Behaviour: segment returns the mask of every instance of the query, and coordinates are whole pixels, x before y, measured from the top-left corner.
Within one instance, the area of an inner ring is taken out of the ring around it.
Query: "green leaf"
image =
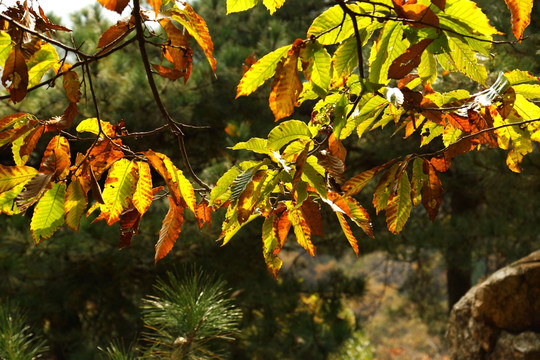
[[[442,137],[443,141],[445,147],[447,147],[458,140],[462,133],[462,132],[459,128],[455,128],[449,125],[447,125],[444,129]]]
[[[228,189],[236,178],[242,171],[237,167],[235,166],[230,169],[217,181],[216,186],[212,190],[210,196],[210,205],[214,206],[221,206],[224,202],[228,200],[229,196],[227,196]]]
[[[474,34],[475,34],[491,38],[494,35],[499,33],[496,28],[490,25],[488,18],[477,5],[476,2],[468,0],[447,0],[444,12],[438,10],[437,15],[440,21],[440,25],[449,29],[456,30],[455,25],[457,24],[470,30]]]
[[[434,139],[442,134],[445,128],[445,127],[439,124],[430,121],[426,121],[422,127],[421,134],[422,137],[420,147],[424,146],[428,144]]]
[[[369,61],[370,66],[369,81],[373,83],[384,84],[388,83],[388,70],[393,61],[399,56],[404,53],[409,46],[409,42],[405,39],[403,39],[403,25],[399,22],[387,22],[381,32],[376,43],[372,47],[371,53]]]
[[[65,183],[52,183],[52,187],[46,191],[35,207],[30,227],[34,241],[37,244],[53,235],[64,222],[64,202],[66,187]]]
[[[238,143],[231,148],[233,150],[248,150],[252,151],[256,153],[265,154],[269,154],[270,152],[267,146],[267,141],[266,139],[258,138],[252,138],[247,141]]]
[[[388,202],[386,212],[388,230],[394,234],[400,233],[409,217],[412,206],[411,197],[411,187],[406,170],[404,171],[400,177],[396,189],[392,189]]]
[[[253,177],[254,172],[256,171],[256,166],[245,171],[237,176],[234,180],[231,185],[231,195],[230,199],[233,200],[238,199],[238,198],[246,188],[251,181]]]
[[[297,120],[291,120],[280,123],[278,126],[271,130],[268,136],[268,148],[271,150],[279,151],[283,146],[290,142],[294,140],[301,139],[310,139],[313,137],[308,126],[304,122]]]
[[[448,43],[449,49],[444,53],[437,55],[437,59],[443,68],[450,71],[458,71],[472,79],[486,86],[487,75],[487,71],[485,66],[478,64],[475,51],[472,50],[471,47],[458,37],[451,34],[448,37]]]
[[[316,37],[319,42],[324,45],[329,45],[336,44],[350,37],[354,34],[354,30],[351,19],[347,16],[339,5],[334,5],[318,16],[313,22],[308,30],[307,35],[308,38],[312,36]]]
[[[243,76],[237,88],[237,93],[236,98],[244,95],[248,95],[252,93],[264,83],[268,79],[273,76],[278,65],[284,56],[285,57],[288,51],[291,47],[291,45],[286,45],[266,55],[251,66],[247,72]]]
[[[348,137],[356,128],[359,139],[363,134],[381,113],[389,102],[384,98],[380,96],[371,94],[366,94],[359,101],[356,109],[351,116],[344,128],[338,136],[342,139]]]
[[[74,179],[69,185],[66,192],[64,205],[65,211],[65,221],[67,226],[74,231],[78,232],[81,216],[85,211],[88,203],[86,195],[80,183],[79,179]]]
[[[515,93],[521,95],[526,98],[531,100],[534,99],[540,99],[540,85],[536,84],[523,84],[519,85],[513,86]]]
[[[327,192],[324,174],[326,173],[323,168],[317,163],[317,158],[311,154],[308,158],[304,167],[302,175],[302,180],[305,181],[316,190],[319,195],[323,198],[327,198]]]
[[[339,45],[337,49],[334,53],[332,59],[333,71],[332,78],[333,82],[338,84],[345,83],[349,76],[358,65],[358,60],[357,45],[356,38],[353,37],[348,39]]]
[[[373,204],[376,210],[377,215],[382,210],[386,209],[392,188],[392,186],[395,180],[396,173],[401,165],[400,163],[396,163],[388,170],[383,174],[374,192],[373,199]]]
[[[44,43],[41,47],[29,60],[27,64],[29,70],[28,71],[29,82],[28,85],[29,88],[39,84],[44,75],[59,61],[57,52],[53,46],[48,43]]]
[[[249,9],[255,6],[258,2],[258,0],[227,0],[227,14],[244,11]]]
[[[423,84],[431,84],[435,82],[437,78],[437,66],[435,58],[433,55],[426,51],[424,51],[421,56],[421,61],[418,67],[418,74]]]
[[[302,60],[305,61],[309,61],[309,67],[304,72],[307,79],[312,83],[314,91],[316,91],[320,96],[324,97],[329,89],[331,77],[331,57],[325,48],[320,43],[316,42],[309,42],[305,49],[301,52]]]
[[[227,211],[224,222],[223,221],[222,232],[217,240],[223,240],[222,246],[226,245],[232,238],[242,227],[246,225],[259,216],[258,214],[253,214],[245,221],[240,224],[237,217],[237,210],[236,206],[228,206]]]

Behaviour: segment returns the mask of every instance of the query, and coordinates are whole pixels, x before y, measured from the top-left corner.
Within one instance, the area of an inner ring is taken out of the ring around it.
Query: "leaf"
[[[324,175],[324,170],[321,166],[317,164],[317,158],[314,156],[309,156],[307,159],[302,176],[302,180],[306,181],[309,185],[313,187],[322,198],[326,198],[327,192],[325,180]]]
[[[227,0],[227,14],[231,14],[231,13],[244,11],[249,9],[255,6],[258,2],[258,0]]]
[[[311,256],[315,256],[315,247],[311,241],[311,230],[307,222],[302,213],[300,209],[294,209],[290,210],[288,216],[296,236],[297,241]]]
[[[81,97],[80,86],[80,82],[77,73],[74,71],[66,71],[63,76],[63,84],[66,94],[66,95],[70,102],[77,103],[80,101]]]
[[[115,24],[108,28],[101,36],[98,41],[97,48],[105,48],[118,42],[124,38],[132,31],[135,29],[134,18],[133,16],[128,20],[120,20]],[[148,0],[150,1],[154,1],[157,3],[162,1],[160,0]],[[157,10],[159,12],[159,6]]]
[[[376,210],[377,215],[382,210],[386,209],[388,202],[390,196],[392,191],[392,187],[394,183],[396,174],[402,163],[396,163],[389,169],[383,174],[374,192],[373,200],[373,204]]]
[[[183,220],[183,208],[177,205],[175,200],[169,195],[169,210],[162,222],[162,226],[159,233],[159,239],[155,246],[155,263],[167,255],[173,247],[181,231]]]
[[[177,169],[169,158],[165,155],[160,153],[156,153],[151,150],[149,150],[143,154],[147,157],[147,158],[152,166],[164,180],[169,190],[170,194],[175,201],[177,205],[181,205],[182,197],[180,191],[179,185],[177,181]]]
[[[28,88],[38,85],[43,77],[59,60],[58,55],[54,47],[50,43],[46,43],[41,45],[40,50],[33,54],[31,58],[27,61],[28,75]]]
[[[153,198],[153,194],[152,187],[153,189],[151,172],[149,164],[145,162],[140,161],[135,163],[138,169],[138,178],[133,197],[132,201],[134,206],[140,214],[145,214],[152,202]]]
[[[100,120],[99,125],[97,118],[89,118],[80,122],[76,129],[77,132],[88,132],[97,135],[99,134],[100,125],[104,134],[110,137],[115,135],[114,126],[108,122]]]
[[[51,188],[45,192],[37,204],[32,217],[30,228],[34,240],[36,244],[52,236],[64,222],[64,202],[66,187],[66,185],[62,183],[53,183]]]
[[[314,90],[323,96],[325,96],[330,85],[331,75],[331,57],[326,49],[321,44],[316,41],[311,41],[306,43],[306,47],[301,50],[300,55],[303,62],[307,62],[307,68],[303,70],[304,75],[313,85]]]
[[[437,78],[437,64],[434,56],[428,52],[422,52],[421,57],[420,63],[418,66],[418,74],[421,78],[422,84],[431,84],[435,82]]]
[[[212,190],[210,196],[210,204],[211,206],[215,205],[219,207],[225,202],[222,198],[227,192],[229,188],[233,182],[241,172],[241,170],[235,166],[230,169],[217,181],[216,186]]]
[[[297,39],[288,52],[288,56],[281,62],[277,66],[274,79],[271,86],[272,89],[269,98],[269,104],[276,121],[277,121],[292,114],[297,100],[303,88],[297,71],[299,53],[300,49],[304,44],[301,39]]]
[[[345,176],[345,166],[343,161],[337,157],[332,155],[328,151],[323,150],[317,154],[317,163],[326,170],[326,171],[339,185],[343,184]]]
[[[507,72],[503,75],[508,81],[511,85],[515,85],[532,82],[536,82],[540,81],[540,79],[529,72],[518,70],[512,70],[514,71]]]
[[[197,222],[199,229],[203,228],[204,224],[206,224],[210,225],[211,223],[211,219],[212,209],[209,205],[209,204],[208,200],[204,199],[197,205],[196,209],[195,214]]]
[[[125,209],[129,207],[129,202],[133,195],[136,184],[136,168],[135,163],[126,159],[120,159],[113,164],[109,170],[102,195],[104,202],[105,203],[100,205],[102,218],[106,220],[107,224],[111,225],[119,220],[121,214]]]
[[[277,255],[281,249],[281,245],[276,235],[276,231],[275,226],[277,218],[275,215],[271,215],[263,221],[262,232],[263,254],[268,271],[277,279],[277,274],[280,269],[282,265],[282,261]]]
[[[494,27],[490,25],[488,18],[477,5],[476,2],[469,0],[453,0],[447,2],[445,10],[438,14],[442,26],[450,29],[455,30],[456,25],[462,26],[472,31],[472,33],[487,37],[490,39],[492,35],[500,33]]]
[[[244,95],[248,95],[252,93],[264,83],[268,79],[273,76],[279,63],[289,50],[291,46],[287,45],[280,48],[266,55],[260,59],[253,65],[249,69],[243,76],[238,85],[236,98]]]
[[[302,177],[303,171],[308,157],[309,149],[311,144],[309,141],[305,146],[304,150],[299,154],[296,160],[295,165],[295,170],[293,178],[291,184],[292,185],[291,192],[295,198],[298,203],[298,194],[296,194],[296,190],[300,181]]]
[[[388,80],[387,77],[390,64],[399,56],[404,53],[408,45],[408,42],[403,40],[403,25],[398,22],[387,22],[379,35],[376,42],[372,47],[371,54],[369,60],[370,70],[369,77],[369,81],[373,83],[386,84]]]
[[[396,58],[389,67],[388,78],[395,79],[399,79],[403,78],[419,65],[421,61],[421,56],[427,46],[433,42],[433,39],[424,39],[419,42],[411,46],[401,55]]]
[[[258,198],[267,175],[266,170],[259,170],[251,177],[250,175],[251,180],[246,186],[238,198],[237,207],[237,217],[239,224],[241,224],[248,220],[255,208],[258,202]]]
[[[152,66],[158,73],[161,77],[166,78],[172,81],[174,81],[182,77],[187,81],[186,77],[187,73],[184,71],[180,71],[176,69],[160,65],[152,64]]]
[[[20,166],[25,165],[30,155],[36,147],[38,141],[45,130],[43,126],[39,126],[32,129],[22,136],[12,142],[12,149],[15,163]]]
[[[405,22],[405,23],[417,28],[423,28],[431,26],[437,28],[439,25],[439,18],[435,14],[431,8],[423,4],[417,4],[414,2],[409,1],[404,3],[404,0],[392,0],[393,5],[398,17],[414,20],[416,22],[410,23]]]
[[[352,72],[358,65],[358,55],[356,38],[353,37],[346,40],[340,44],[334,53],[332,59],[332,85],[337,86],[344,85]]]
[[[441,54],[437,55],[439,62],[444,69],[452,71],[458,71],[472,79],[486,86],[487,75],[487,71],[485,66],[478,64],[475,51],[471,49],[471,47],[457,36],[449,35],[448,40],[449,50]]]
[[[346,192],[344,196],[352,196],[358,194],[373,178],[376,175],[385,168],[383,164],[382,166],[378,166],[371,169],[363,172],[351,178],[344,183],[341,188]]]
[[[354,34],[354,30],[351,19],[347,16],[339,5],[334,5],[318,16],[313,22],[307,32],[307,38],[314,37],[323,45],[330,45],[339,43],[349,38]]]
[[[400,233],[409,217],[412,206],[411,197],[411,188],[407,173],[405,170],[397,180],[397,187],[391,191],[386,210],[387,225],[390,232],[394,234]]]
[[[0,214],[3,213],[7,215],[12,215],[19,214],[19,210],[15,203],[16,198],[23,189],[25,184],[21,183],[10,190],[0,193]]]
[[[270,152],[268,148],[267,141],[266,139],[258,138],[254,137],[256,138],[252,138],[245,142],[242,142],[238,143],[231,148],[233,150],[248,150],[252,151],[256,153],[265,154],[269,154]]]
[[[531,100],[534,99],[540,99],[540,85],[536,84],[523,84],[519,85],[513,86],[515,93],[521,95],[526,98]]]
[[[75,178],[69,185],[65,194],[64,206],[65,212],[65,222],[68,227],[72,230],[78,232],[81,217],[84,213],[88,204],[87,196],[84,192],[79,180],[80,179]]]
[[[130,1],[128,0],[98,0],[99,3],[104,7],[109,10],[111,10],[121,14]]]
[[[38,171],[32,167],[24,166],[6,166],[0,164],[0,194],[10,190],[21,184],[25,184],[30,180],[36,175]]]
[[[162,0],[147,0],[150,6],[154,9],[155,15],[157,18],[160,9],[162,5]]]
[[[267,145],[269,149],[273,150],[278,151],[285,145],[292,141],[300,139],[306,139],[308,140],[312,138],[312,135],[308,126],[304,122],[297,120],[290,120],[283,122],[276,127],[271,130],[268,136],[268,141]]]
[[[422,203],[427,212],[430,219],[433,222],[438,213],[440,206],[442,203],[442,184],[438,176],[434,167],[428,162],[424,160],[423,165],[423,172],[428,175],[428,181],[424,182],[421,192],[422,199]]]
[[[39,171],[43,173],[52,172],[58,177],[63,179],[66,176],[71,164],[70,157],[70,148],[68,140],[59,134],[51,139],[45,150],[40,166]]]
[[[249,184],[251,183],[255,169],[255,166],[239,174],[234,180],[231,185],[231,194],[230,199],[235,200],[239,198],[241,194],[245,191]]]
[[[119,224],[120,222],[120,238],[119,249],[128,248],[131,244],[132,237],[137,234],[139,230],[139,226],[142,216],[137,210],[136,208],[130,208],[121,214]]]
[[[252,215],[244,222],[240,224],[237,218],[237,208],[229,205],[222,227],[222,231],[220,235],[218,240],[223,240],[222,246],[225,246],[232,238],[242,227],[246,225],[259,216],[260,215]]]
[[[27,209],[40,199],[43,194],[48,188],[52,178],[52,174],[44,174],[38,173],[30,180],[25,184],[23,191],[18,194],[15,200],[20,213],[25,213]]]
[[[181,10],[175,3],[172,19],[179,22],[197,42],[203,51],[214,72],[216,71],[216,61],[213,55],[214,46],[209,33],[207,25],[203,18],[198,15],[192,8],[190,5],[184,2]]]
[[[161,75],[175,81],[178,77],[184,77],[184,83],[187,81],[191,73],[192,68],[193,52],[189,43],[189,35],[176,27],[171,20],[166,18],[158,20],[160,24],[166,32],[168,39],[168,44],[162,47],[162,51],[163,55],[169,62],[173,64],[174,69],[169,69],[162,66],[153,65],[156,70],[160,71],[160,75]],[[176,76],[178,72],[181,76]],[[166,71],[169,75],[165,74]]]
[[[25,98],[29,81],[27,66],[23,52],[19,46],[17,46],[12,48],[6,60],[2,73],[1,81],[4,86],[10,92],[10,100],[14,103],[20,102]]]
[[[11,51],[12,47],[12,43],[10,35],[5,32],[1,31],[3,32],[0,32],[0,67],[3,68],[5,67],[5,63]]]
[[[428,173],[424,173],[424,163],[429,163],[428,161],[419,157],[414,160],[413,164],[411,184],[412,189],[411,190],[411,194],[413,206],[416,207],[421,201],[421,191],[424,185],[429,179]]]
[[[273,15],[277,9],[279,9],[285,2],[285,0],[262,0],[263,3],[265,7],[269,10],[271,16],[272,15]]]
[[[349,243],[353,249],[357,257],[358,257],[359,253],[358,243],[356,238],[354,236],[351,229],[342,213],[337,212],[335,213],[338,218],[341,227]]]

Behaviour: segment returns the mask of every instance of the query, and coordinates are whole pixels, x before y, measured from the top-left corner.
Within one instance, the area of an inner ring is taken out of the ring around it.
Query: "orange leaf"
[[[294,175],[292,182],[292,187],[291,192],[295,198],[296,201],[298,196],[296,192],[297,187],[301,179],[302,174],[308,157],[310,142],[308,142],[305,147],[303,151],[299,154],[296,160],[295,167],[296,167]]]
[[[53,173],[55,178],[64,179],[68,171],[71,164],[69,145],[66,139],[60,136],[55,136],[50,142],[44,154],[40,168],[40,172],[45,173]]]
[[[162,0],[147,0],[150,5],[151,6],[152,6],[155,12],[156,18],[158,14],[162,4]]]
[[[153,67],[158,73],[161,77],[174,81],[180,78],[184,77],[184,78],[186,82],[186,75],[189,76],[184,72],[175,69],[160,65],[152,64]]]
[[[341,188],[346,192],[345,196],[350,196],[358,194],[373,178],[376,175],[381,171],[385,169],[385,165],[375,167],[369,170],[367,170],[351,178],[344,183]]]
[[[129,2],[129,0],[98,0],[98,1],[101,5],[107,9],[114,11],[120,14],[122,13],[122,12]]]
[[[253,52],[245,59],[243,65],[242,63],[243,73],[244,75],[251,67],[253,65],[257,62],[257,57],[256,57],[254,52]]]
[[[346,237],[354,251],[358,258],[359,252],[357,240],[354,236],[350,227],[342,213],[336,212],[340,225]]]
[[[60,131],[71,127],[73,121],[78,113],[78,108],[76,103],[70,102],[68,106],[62,115],[54,117],[47,121],[46,122],[46,126],[45,131],[47,132],[56,131]]]
[[[409,1],[405,4],[403,0],[392,0],[395,10],[398,16],[404,18],[409,19],[414,21],[410,25],[417,28],[434,27],[439,27],[439,19],[435,13],[428,6],[414,2]]]
[[[238,198],[237,211],[237,216],[239,224],[242,224],[248,220],[252,213],[258,203],[259,193],[260,195],[261,188],[266,178],[267,174],[265,170],[260,170],[255,173],[252,178],[252,182],[249,182]]]
[[[43,126],[39,126],[31,131],[24,137],[24,141],[22,145],[18,151],[20,157],[24,163],[19,165],[25,165],[27,158],[32,152],[35,148],[39,139],[43,133],[45,129]]]
[[[428,174],[429,178],[424,184],[421,190],[422,203],[428,214],[431,221],[434,221],[438,213],[440,206],[442,202],[442,184],[438,176],[434,167],[425,159],[423,164],[424,172]]]
[[[183,9],[174,11],[172,18],[182,24],[189,33],[197,42],[205,54],[214,72],[216,71],[216,61],[213,55],[214,46],[209,33],[207,25],[203,18],[198,15],[192,8],[190,5],[184,2],[182,3]]]
[[[193,52],[189,43],[189,34],[183,32],[174,25],[171,20],[165,18],[158,21],[166,33],[170,44],[162,46],[163,55],[174,67],[175,71],[167,71],[166,68],[154,66],[161,76],[174,80],[180,77],[184,77],[184,82],[187,81],[191,73]],[[179,71],[180,76],[176,77]]]
[[[175,200],[169,195],[169,210],[162,223],[162,227],[159,233],[159,239],[155,246],[155,262],[157,262],[169,253],[176,241],[181,231],[181,227],[183,222],[183,213],[184,209],[176,204]]]
[[[429,44],[433,43],[433,39],[425,39],[411,46],[401,55],[397,57],[389,67],[388,77],[392,79],[400,79],[404,77],[420,64],[422,54]]]
[[[51,139],[44,152],[40,166],[39,171],[44,173],[51,172],[49,167],[45,165],[46,160],[53,154],[55,149],[57,149],[67,154],[70,154],[70,148],[69,143],[65,137],[58,135]]]
[[[197,205],[195,213],[196,219],[200,230],[205,224],[211,225],[211,219],[212,207],[208,206],[209,202],[205,199],[204,199]]]
[[[533,0],[505,0],[507,6],[511,13],[511,18],[512,30],[515,37],[521,42],[522,36],[525,29],[530,23],[530,17],[533,5]]]
[[[119,41],[129,34],[131,31],[135,29],[134,18],[133,16],[128,20],[120,20],[115,24],[110,27],[103,33],[98,41],[97,48],[104,48]]]
[[[474,149],[475,147],[471,138],[468,138],[455,143],[448,146],[442,155],[439,155],[431,159],[430,162],[438,172],[444,172],[448,170],[450,166],[452,159],[456,156],[470,151]]]
[[[308,197],[302,204],[300,208],[304,217],[310,228],[313,235],[317,235],[323,237],[324,237],[322,223],[322,218],[319,207],[317,204]]]
[[[288,215],[290,211],[286,211],[282,213],[277,222],[274,226],[277,230],[276,231],[280,245],[279,248],[280,249],[282,248],[287,239],[288,234],[292,225]]]
[[[133,197],[132,201],[134,206],[140,214],[145,214],[151,204],[153,199],[152,180],[151,172],[149,164],[145,162],[136,162],[138,169],[138,178],[137,183]]]
[[[302,91],[303,87],[299,77],[297,67],[300,48],[304,44],[302,40],[298,39],[292,46],[288,53],[288,57],[281,61],[278,65],[275,72],[275,76],[271,86],[272,88],[269,98],[269,105],[275,117],[275,122],[292,114],[298,97]]]
[[[315,247],[311,241],[311,230],[304,216],[300,210],[294,209],[289,212],[289,218],[294,231],[296,236],[297,241],[311,256],[315,256]]]
[[[262,231],[263,253],[266,265],[269,272],[277,279],[277,274],[282,265],[282,260],[276,255],[281,251],[281,246],[278,238],[275,224],[277,223],[277,215],[272,214],[267,218],[266,218],[263,224]]]
[[[10,100],[14,103],[19,102],[25,98],[29,79],[27,66],[23,52],[19,46],[15,46],[11,50],[5,63],[1,80],[3,85],[7,88],[10,93]]]
[[[347,151],[345,147],[343,145],[340,139],[337,138],[333,132],[329,137],[328,140],[328,144],[330,152],[332,155],[337,157],[343,162],[344,162],[346,157]]]

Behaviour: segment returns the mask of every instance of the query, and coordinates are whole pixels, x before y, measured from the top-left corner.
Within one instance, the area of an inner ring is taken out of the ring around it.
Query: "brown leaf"
[[[329,137],[328,140],[328,144],[331,155],[338,157],[342,162],[345,162],[346,154],[347,156],[347,151],[345,147],[343,145],[340,139],[336,138],[336,137],[333,132]]]
[[[345,166],[343,161],[338,157],[333,155],[328,152],[323,150],[317,156],[317,163],[327,171],[330,176],[336,181],[336,183],[340,185],[343,184],[345,177]]]
[[[119,249],[126,248],[130,246],[132,237],[137,234],[139,230],[139,226],[142,216],[135,207],[133,207],[121,213],[119,222],[120,224],[120,238]]]
[[[44,126],[39,126],[34,129],[25,136],[23,145],[19,148],[19,156],[22,158],[29,156],[33,151],[36,147],[37,143],[44,131]],[[26,160],[23,161],[26,162]]]
[[[278,238],[280,244],[279,249],[281,249],[286,241],[287,239],[288,234],[292,225],[288,216],[289,212],[288,209],[287,211],[283,212],[279,218],[275,227]]]
[[[300,208],[305,219],[309,226],[311,230],[312,235],[316,235],[324,237],[323,230],[322,222],[322,218],[319,207],[315,202],[308,197],[302,204]]]
[[[78,76],[76,72],[71,70],[64,73],[63,78],[63,84],[66,94],[66,95],[70,102],[77,103],[81,100],[80,83]]]
[[[353,249],[357,257],[358,257],[359,253],[358,243],[352,232],[352,231],[343,214],[336,212],[336,216],[337,216],[341,227],[349,243]]]
[[[153,68],[157,71],[159,75],[172,81],[174,81],[180,78],[184,77],[185,80],[186,74],[187,73],[175,69],[160,65],[154,64],[152,64]]]
[[[252,52],[244,61],[244,62],[242,65],[243,70],[243,74],[245,74],[251,67],[251,66],[257,62],[257,57],[256,57],[254,52]]]
[[[424,159],[423,167],[424,173],[429,175],[428,181],[424,182],[424,184],[421,191],[422,203],[427,212],[430,219],[434,221],[438,213],[440,206],[442,202],[442,184],[437,174],[435,169],[428,161]]]
[[[291,222],[297,241],[311,256],[315,256],[315,247],[311,241],[311,230],[304,216],[300,210],[291,210],[289,213],[289,218]]]
[[[448,170],[450,166],[452,160],[455,156],[474,150],[475,146],[472,139],[468,138],[451,145],[446,149],[442,155],[439,155],[431,159],[430,162],[433,166],[438,172],[444,172]]]
[[[23,191],[16,196],[15,202],[20,212],[24,214],[28,208],[38,201],[44,193],[49,187],[53,174],[47,174],[39,173],[26,183]]]
[[[258,199],[263,183],[266,178],[267,174],[266,170],[258,170],[253,176],[251,181],[247,185],[240,195],[238,199],[237,208],[237,216],[239,224],[242,224],[247,221],[253,212],[255,208],[258,203]]]
[[[41,163],[39,171],[42,173],[53,173],[56,178],[63,178],[63,173],[68,170],[71,162],[70,157],[70,148],[68,140],[62,136],[56,136],[51,139],[45,151]]]
[[[99,3],[104,7],[109,10],[111,10],[121,14],[122,12],[128,4],[130,0],[98,0]]]
[[[14,103],[20,102],[25,98],[29,79],[27,66],[23,52],[19,46],[15,46],[11,50],[6,60],[1,79],[2,83],[8,90],[10,94],[10,100]]]
[[[296,190],[298,185],[301,179],[302,174],[308,157],[309,151],[310,142],[308,142],[305,147],[304,149],[298,156],[295,163],[295,171],[294,176],[292,182],[292,188],[291,192],[297,201],[297,197]]]
[[[433,39],[425,39],[411,46],[401,55],[397,57],[389,67],[388,78],[395,79],[400,79],[404,77],[420,64],[422,54],[429,44],[433,43]]]
[[[443,11],[445,10],[446,0],[431,0],[432,4],[436,5],[441,11]]]
[[[275,72],[275,76],[271,86],[272,89],[269,98],[269,105],[275,117],[275,122],[292,114],[298,98],[303,89],[299,76],[297,68],[299,52],[301,48],[304,44],[302,40],[297,39],[288,52],[288,57],[281,61],[278,65]]]
[[[47,121],[46,120],[46,125],[45,132],[60,131],[71,127],[73,121],[78,113],[78,108],[76,103],[70,102],[68,106],[64,112],[63,115],[54,117]]]
[[[184,209],[176,204],[174,199],[169,196],[169,210],[162,223],[162,227],[159,233],[159,239],[155,246],[155,262],[157,262],[169,253],[176,241],[181,231],[181,227],[183,222],[183,213]]]
[[[132,31],[135,29],[135,20],[133,16],[128,20],[120,20],[115,24],[110,27],[103,33],[98,41],[97,48],[105,48],[118,42],[124,38]]]
[[[184,77],[184,82],[186,82],[191,74],[192,64],[193,52],[190,46],[190,37],[188,33],[181,30],[176,27],[171,20],[165,18],[158,21],[167,34],[168,40],[168,44],[164,45],[162,49],[163,56],[173,65],[174,69],[181,73],[180,77]],[[165,69],[160,68],[158,69],[154,66],[161,76],[171,79],[177,75],[177,73],[172,71],[165,71]]]
[[[103,204],[105,203],[103,199],[102,194],[101,188],[97,180],[94,172],[91,166],[89,164],[88,168],[90,176],[90,185],[92,192],[92,196],[94,200],[98,203]]]

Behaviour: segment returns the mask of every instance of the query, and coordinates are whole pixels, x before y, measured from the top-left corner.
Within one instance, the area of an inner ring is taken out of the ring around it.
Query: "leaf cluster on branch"
[[[379,175],[373,194],[373,204],[377,213],[385,211],[388,230],[394,234],[401,233],[414,207],[422,204],[432,222],[437,217],[443,196],[443,185],[438,174],[448,171],[455,156],[488,147],[508,150],[506,163],[511,171],[520,172],[523,157],[533,151],[533,142],[540,141],[540,109],[534,101],[540,98],[540,78],[515,68],[491,78],[483,62],[491,57],[490,47],[507,42],[493,39],[501,34],[472,0],[337,0],[314,19],[303,37],[258,59],[247,57],[235,97],[250,95],[271,78],[269,105],[276,122],[293,115],[295,108],[305,103],[314,103],[309,122],[291,119],[278,123],[265,138],[252,138],[231,148],[256,152],[258,160],[244,161],[230,168],[213,187],[203,182],[193,171],[185,144],[185,129],[191,126],[171,117],[156,85],[155,76],[188,82],[194,61],[194,51],[202,51],[213,72],[217,72],[210,32],[205,22],[186,1],[148,0],[143,8],[138,0],[98,0],[105,8],[120,13],[130,6],[132,16],[111,26],[101,36],[93,55],[54,39],[55,33],[71,31],[50,21],[39,6],[21,2],[0,13],[0,53],[1,81],[8,94],[1,98],[14,104],[24,101],[28,93],[61,80],[66,98],[65,112],[49,119],[40,119],[39,114],[19,112],[0,118],[0,146],[11,146],[14,165],[0,165],[0,211],[8,215],[23,213],[34,206],[30,227],[36,243],[48,238],[63,224],[77,232],[81,217],[100,210],[95,220],[121,224],[120,247],[128,247],[152,201],[167,197],[169,206],[155,248],[155,262],[167,255],[180,235],[186,210],[193,213],[200,228],[210,223],[212,212],[226,208],[220,239],[225,245],[243,226],[262,216],[262,249],[267,268],[275,277],[282,265],[279,254],[292,231],[299,244],[313,257],[317,251],[311,236],[323,236],[321,207],[326,206],[336,214],[346,239],[358,256],[358,242],[351,228],[351,221],[370,237],[374,237],[370,215],[354,197]],[[129,46],[137,46],[155,106],[163,120],[163,126],[144,133],[129,133],[129,119],[113,124],[102,119],[89,65]],[[393,159],[346,179],[347,150],[344,140],[391,124],[407,138],[415,134],[421,138],[420,151]],[[177,138],[184,172],[167,156],[149,149],[133,149],[123,143],[124,138],[152,136],[168,130]],[[526,41],[522,35],[530,20],[533,0],[505,0],[512,15],[511,25],[517,42]],[[436,80],[449,72],[460,73],[485,89],[475,93],[459,88],[447,93],[437,91]],[[90,91],[95,116],[81,120],[73,130],[83,89]],[[48,143],[38,169],[26,165],[42,135],[51,132],[56,135]],[[258,4],[258,0],[227,0],[228,14],[250,9]],[[69,143],[87,141],[87,151],[73,155]],[[262,0],[272,15],[286,1]],[[162,50],[159,63],[148,55],[147,46],[157,46]],[[438,137],[444,146],[435,152],[421,149]],[[152,173],[160,176],[163,186],[153,185]]]

